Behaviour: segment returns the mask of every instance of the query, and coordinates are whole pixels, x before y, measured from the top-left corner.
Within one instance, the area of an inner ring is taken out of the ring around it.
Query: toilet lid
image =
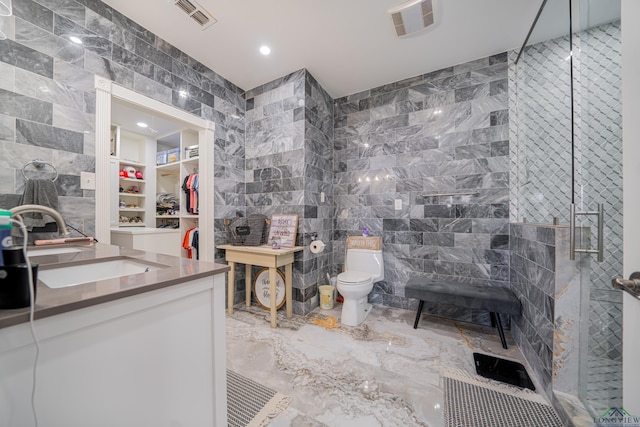
[[[350,284],[367,282],[371,279],[371,275],[367,273],[355,271],[351,271],[342,273],[338,276],[338,280],[343,283]]]

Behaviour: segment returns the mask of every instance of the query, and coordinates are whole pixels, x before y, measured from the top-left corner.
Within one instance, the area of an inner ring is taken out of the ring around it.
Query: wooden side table
[[[287,318],[292,318],[292,266],[295,252],[303,250],[303,246],[298,246],[290,248],[272,249],[272,247],[267,245],[261,246],[246,246],[220,245],[216,248],[225,250],[226,254],[226,260],[230,268],[228,280],[228,313],[230,316],[233,312],[233,306],[235,283],[235,263],[241,263],[245,264],[246,272],[246,305],[250,306],[251,302],[252,274],[252,265],[269,268],[271,326],[277,327],[276,314],[276,274],[277,267],[285,266],[285,290],[286,312]]]

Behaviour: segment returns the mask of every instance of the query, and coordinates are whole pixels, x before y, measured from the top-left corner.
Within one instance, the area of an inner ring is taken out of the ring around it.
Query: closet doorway
[[[201,118],[128,89],[97,76],[95,82],[96,92],[96,236],[100,242],[130,246],[135,241],[138,249],[153,251],[161,246],[152,242],[158,238],[166,240],[166,245],[180,244],[189,230],[197,226],[199,235],[198,259],[214,261],[213,231],[214,223],[213,188],[214,124]],[[181,192],[182,182],[194,172],[198,173],[197,210],[193,205],[194,199],[187,194],[175,194]],[[178,200],[179,209],[161,213],[157,208],[157,197],[166,193],[174,193]],[[146,119],[147,129],[137,128],[135,114]],[[180,236],[174,233],[167,233],[168,228],[179,230]],[[186,255],[187,251],[179,250],[172,254]],[[161,253],[169,253],[164,248]],[[169,234],[174,236],[167,240]]]

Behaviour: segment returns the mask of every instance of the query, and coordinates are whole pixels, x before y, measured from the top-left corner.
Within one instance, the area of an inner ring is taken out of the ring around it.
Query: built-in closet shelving
[[[114,191],[117,195],[116,207],[112,208],[112,223],[121,227],[143,227],[148,226],[149,222],[148,218],[149,212],[148,191],[149,183],[147,178],[149,150],[147,146],[150,141],[147,137],[126,131],[115,125],[112,128],[112,173],[117,173],[117,187]],[[121,176],[120,171],[128,171],[126,177]],[[135,177],[138,172],[141,177]]]
[[[199,214],[186,211],[188,195],[181,189],[185,178],[191,174],[199,172],[200,160],[198,153],[198,132],[187,129],[167,135],[150,137],[128,132],[116,125],[112,125],[112,143],[111,172],[116,178],[112,178],[112,205],[111,210],[112,242],[135,249],[152,250],[172,255],[186,256],[187,251],[182,249],[182,242],[187,231],[199,226]],[[178,202],[174,210],[158,203],[160,193],[175,195]],[[142,179],[131,177],[120,177],[120,170],[134,170],[142,174]],[[120,230],[137,227],[129,232]]]
[[[176,133],[157,139],[156,163],[165,163],[156,165],[156,179],[157,185],[156,196],[161,193],[171,193],[176,195],[179,202],[179,210],[173,215],[161,215],[156,212],[156,226],[178,228],[180,232],[180,245],[188,230],[199,226],[199,214],[187,211],[187,195],[183,190],[182,186],[188,176],[199,172],[198,135],[194,130],[183,130]],[[181,251],[182,255],[186,255],[186,251]]]

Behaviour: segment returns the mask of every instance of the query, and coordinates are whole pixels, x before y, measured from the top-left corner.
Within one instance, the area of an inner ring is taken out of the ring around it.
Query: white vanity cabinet
[[[122,291],[130,285],[127,277],[80,285],[75,293],[64,288],[52,290],[40,288],[38,310],[51,310],[62,313],[42,318],[37,311],[34,325],[40,348],[37,364],[34,368],[36,350],[28,322],[0,328],[0,426],[30,427],[35,425],[31,403],[34,369],[35,373],[35,408],[39,425],[50,427],[118,426],[125,427],[177,425],[195,427],[226,426],[225,271],[203,273],[200,263],[190,267],[200,275],[175,279],[173,284],[160,286],[156,289],[108,301],[111,293],[119,292],[130,295],[134,290]],[[171,271],[184,269],[188,260]],[[155,273],[149,273],[151,279],[163,276]],[[69,297],[53,295],[57,291]],[[64,299],[76,297],[76,302]]]

